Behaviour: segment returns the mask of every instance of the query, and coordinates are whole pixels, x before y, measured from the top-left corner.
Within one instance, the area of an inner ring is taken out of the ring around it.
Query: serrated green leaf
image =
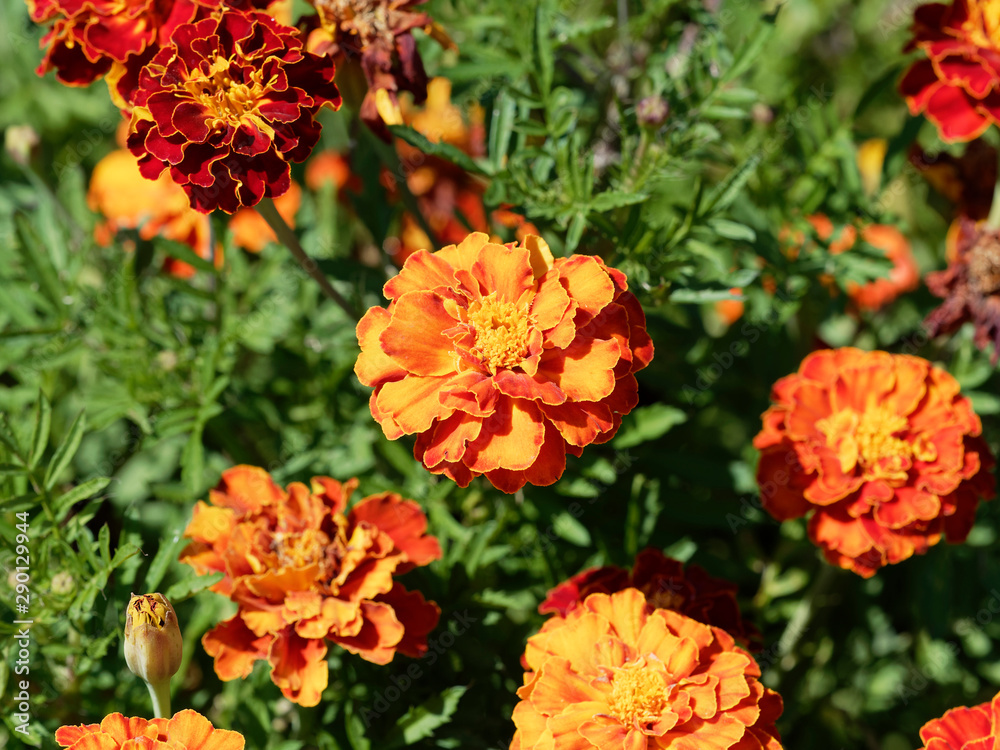
[[[69,464],[76,453],[82,438],[86,425],[86,414],[82,411],[74,421],[64,439],[55,453],[47,468],[43,483],[45,490],[51,490],[61,474]]]
[[[398,125],[390,125],[389,129],[391,133],[417,148],[425,154],[439,157],[475,174],[490,174],[484,167],[478,164],[467,154],[456,147],[444,141],[434,142],[418,131],[408,126]]]
[[[46,447],[49,435],[51,419],[51,407],[43,392],[39,391],[39,397],[36,404],[35,417],[30,441],[31,451],[29,458],[29,468],[34,469],[43,454]]]
[[[411,708],[398,720],[395,728],[389,738],[386,750],[414,744],[432,735],[436,729],[446,724],[456,711],[460,700],[468,688],[460,685],[447,688],[439,695],[432,698],[417,706]]]
[[[593,197],[590,202],[591,211],[604,212],[631,205],[641,203],[648,199],[648,195],[644,193],[629,193],[621,191],[606,191]]]

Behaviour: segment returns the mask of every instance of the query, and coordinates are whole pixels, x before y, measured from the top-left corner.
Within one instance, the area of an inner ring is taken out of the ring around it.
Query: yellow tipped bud
[[[128,606],[125,629],[125,659],[130,670],[152,686],[167,684],[180,667],[182,656],[182,638],[175,611],[170,603],[159,593],[133,595]]]

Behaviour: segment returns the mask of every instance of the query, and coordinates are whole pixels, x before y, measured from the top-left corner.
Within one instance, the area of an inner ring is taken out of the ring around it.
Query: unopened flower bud
[[[170,603],[159,593],[143,595],[133,595],[129,603],[126,617],[124,650],[127,664],[130,670],[146,682],[154,702],[154,713],[159,716],[169,716],[169,681],[181,665],[183,642],[175,611]]]
[[[637,119],[640,125],[646,127],[658,128],[665,123],[669,115],[669,105],[661,96],[650,96],[639,101],[636,107],[636,113]]]

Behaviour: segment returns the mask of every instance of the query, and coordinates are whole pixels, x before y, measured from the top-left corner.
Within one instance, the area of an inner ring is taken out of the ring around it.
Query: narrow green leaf
[[[563,511],[555,515],[552,520],[552,529],[559,537],[579,547],[590,547],[592,541],[590,533],[584,525],[567,511]]]
[[[729,82],[734,80],[748,71],[756,59],[764,50],[767,43],[774,31],[775,27],[773,23],[765,19],[761,25],[736,54],[733,64],[721,76],[719,84],[720,89]]]
[[[576,214],[571,221],[567,232],[566,243],[566,251],[570,253],[574,252],[581,240],[584,231],[586,227],[586,217],[582,214]]]
[[[91,497],[107,487],[111,480],[106,477],[95,477],[78,485],[59,496],[53,502],[53,510],[56,514],[58,519],[64,511],[68,511],[74,504],[80,501]]]
[[[111,562],[110,541],[110,530],[107,524],[106,524],[101,527],[98,538],[98,542],[101,557],[108,566]]]
[[[0,442],[4,443],[14,454],[15,456],[23,461],[24,457],[17,438],[10,425],[5,414],[0,414]]]
[[[204,448],[202,442],[202,424],[197,424],[186,443],[181,457],[182,475],[182,480],[185,486],[193,496],[201,486],[204,469]]]
[[[188,598],[222,580],[224,574],[220,572],[216,572],[205,576],[197,576],[180,581],[169,587],[165,595],[168,600],[175,604]]]
[[[755,152],[738,167],[732,170],[721,183],[717,184],[705,201],[704,207],[699,211],[699,215],[706,216],[726,209],[735,199],[755,172],[762,158],[761,152]]]
[[[86,418],[85,413],[81,412],[71,426],[67,435],[55,453],[46,471],[44,479],[44,486],[45,490],[51,490],[61,474],[69,464],[78,449],[86,426]]]
[[[29,457],[29,468],[34,469],[44,452],[48,442],[51,420],[51,405],[43,393],[39,390],[39,397],[36,406],[34,423],[30,442],[31,446],[31,453]]]
[[[61,291],[57,273],[51,262],[50,254],[26,215],[19,213],[14,217],[19,240],[18,247],[26,266],[38,282],[41,290],[52,304],[54,311],[62,311],[66,308],[61,302],[63,295]]]
[[[475,174],[489,174],[484,167],[479,165],[467,154],[456,147],[443,141],[434,143],[421,133],[408,126],[398,125],[392,125],[388,128],[393,134],[417,148],[425,154],[439,157]]]
[[[181,534],[179,530],[175,530],[172,536],[164,535],[160,537],[160,543],[157,551],[151,563],[144,579],[143,589],[150,592],[156,591],[170,565],[176,558],[180,547],[188,542]]]
[[[535,16],[535,42],[534,46],[540,87],[543,99],[547,98],[551,90],[554,74],[554,52],[552,47],[551,24],[551,9],[549,0],[538,0]]]
[[[516,101],[506,92],[502,91],[495,100],[490,126],[489,147],[489,154],[494,173],[500,171],[504,165],[512,134],[516,110]]]
[[[208,260],[200,256],[186,244],[158,236],[153,241],[154,247],[158,250],[175,259],[185,262],[197,269],[211,273],[217,273],[215,266]]]

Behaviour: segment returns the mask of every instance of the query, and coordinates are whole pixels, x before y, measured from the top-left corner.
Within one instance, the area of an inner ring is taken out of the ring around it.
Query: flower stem
[[[1000,230],[1000,151],[998,151],[998,159],[997,174],[993,197],[989,215],[987,219],[985,228],[988,230]]]
[[[171,718],[171,709],[170,683],[169,679],[162,681],[155,685],[147,682],[146,684],[151,698],[153,710],[153,718]]]
[[[319,268],[316,262],[309,257],[301,246],[296,235],[277,210],[271,198],[264,197],[255,208],[276,234],[279,240],[292,254],[303,269],[318,283],[325,294],[338,305],[354,320],[359,320],[359,316],[343,296],[336,291]]]

